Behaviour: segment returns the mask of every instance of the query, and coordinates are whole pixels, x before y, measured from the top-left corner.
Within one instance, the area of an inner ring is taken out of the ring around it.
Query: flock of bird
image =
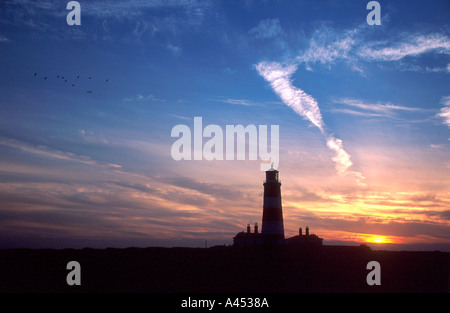
[[[56,78],[62,81],[64,81],[64,83],[68,83],[68,79],[61,75],[56,75]],[[72,87],[74,87],[76,86],[76,82],[79,82],[80,80],[80,75],[76,75],[76,80],[70,83]],[[36,72],[35,71],[34,76],[35,78],[39,78],[39,74]],[[92,94],[93,91],[91,90],[86,90],[87,95],[88,94]],[[43,80],[47,80],[49,76],[45,76],[44,75]],[[107,83],[110,81],[108,77],[106,80],[105,78],[105,83]],[[93,78],[90,76],[88,76],[88,80],[90,80]]]

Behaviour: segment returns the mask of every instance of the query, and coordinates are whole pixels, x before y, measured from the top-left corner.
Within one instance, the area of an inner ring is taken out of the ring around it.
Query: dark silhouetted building
[[[247,232],[243,231],[239,233],[233,238],[233,242],[234,246],[248,246],[259,245],[263,245],[264,243],[262,235],[258,231],[258,226],[256,222],[254,228],[254,233],[251,233],[250,228],[250,224],[247,225]]]
[[[273,168],[273,163],[272,166],[266,173],[266,179],[263,184],[264,186],[263,211],[262,222],[262,230],[260,234],[258,231],[258,226],[256,223],[252,234],[250,224],[247,225],[247,231],[238,233],[233,239],[233,246],[274,245],[292,244],[299,245],[322,245],[323,239],[314,234],[309,235],[309,227],[306,227],[306,234],[302,235],[302,228],[299,229],[299,235],[295,236],[291,238],[285,239],[281,195],[281,183],[279,180],[279,172]]]
[[[308,245],[321,246],[323,243],[323,239],[314,234],[310,234],[309,231],[309,227],[306,227],[306,233],[302,235],[302,229],[300,226],[299,230],[299,234],[296,236],[286,239],[286,244],[293,245]]]

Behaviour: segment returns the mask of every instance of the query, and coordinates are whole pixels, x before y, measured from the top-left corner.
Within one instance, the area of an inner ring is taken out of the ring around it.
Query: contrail
[[[332,159],[335,163],[336,172],[340,175],[350,175],[354,177],[358,185],[364,186],[363,180],[366,178],[359,172],[348,170],[352,163],[349,155],[343,147],[342,139],[336,138],[332,135],[325,132],[325,125],[323,121],[317,101],[310,95],[304,92],[303,90],[292,85],[291,76],[297,69],[297,65],[285,65],[275,62],[261,62],[255,66],[259,73],[266,81],[270,83],[271,87],[284,103],[295,111],[299,115],[308,120],[319,129],[326,139],[327,147],[336,154]]]
[[[290,79],[291,75],[297,70],[297,66],[295,65],[284,66],[279,63],[273,63],[261,62],[256,67],[260,75],[264,77],[266,81],[268,81],[275,92],[285,104],[292,108],[296,113],[310,121],[314,125],[319,128],[323,135],[324,133],[324,125],[320,111],[316,100],[311,96],[307,94],[302,90],[293,86]]]

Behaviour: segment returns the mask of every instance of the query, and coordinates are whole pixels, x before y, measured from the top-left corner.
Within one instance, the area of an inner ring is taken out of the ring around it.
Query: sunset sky
[[[232,243],[232,237],[250,224],[261,224],[264,174],[260,169],[261,160],[173,160],[170,150],[177,138],[171,137],[172,128],[182,123],[194,131],[194,117],[202,117],[203,126],[214,124],[225,130],[226,125],[279,125],[279,166],[286,237],[296,236],[299,227],[308,227],[328,244],[368,244],[373,248],[450,250],[450,1],[381,1],[381,26],[366,23],[368,1],[186,0],[81,1],[81,26],[67,25],[67,1],[0,1],[0,247],[65,248],[151,246],[184,246],[199,247]]]

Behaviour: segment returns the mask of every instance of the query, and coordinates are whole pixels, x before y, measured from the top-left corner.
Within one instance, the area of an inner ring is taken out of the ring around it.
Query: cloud
[[[437,114],[437,117],[443,118],[444,121],[442,122],[445,124],[450,128],[450,96],[446,96],[442,98],[441,103],[445,106],[441,108],[440,113]]]
[[[329,135],[327,139],[327,147],[331,150],[335,152],[335,156],[331,159],[335,162],[335,167],[338,174],[345,176],[350,176],[356,181],[357,185],[362,186],[367,186],[364,182],[365,178],[360,172],[356,171],[350,171],[348,170],[353,164],[348,153],[344,149],[342,140],[331,135]]]
[[[315,64],[330,65],[338,61],[346,61],[352,70],[357,72],[366,77],[365,71],[360,66],[360,62],[383,61],[400,61],[409,56],[417,57],[423,54],[428,53],[450,54],[450,40],[446,35],[438,33],[426,35],[415,33],[404,33],[398,41],[391,37],[384,41],[371,42],[368,38],[369,33],[364,31],[367,25],[362,25],[356,28],[345,30],[338,30],[325,26],[318,28],[311,36],[308,47],[296,56],[296,63],[304,63],[307,70],[312,71],[311,64]],[[399,65],[399,70],[418,71],[426,73],[450,73],[450,66],[442,67],[436,67],[413,65],[402,62]]]
[[[371,234],[377,235],[382,234],[386,234],[397,237],[415,239],[415,241],[422,236],[431,237],[436,241],[448,241],[450,238],[448,231],[448,226],[444,223],[438,223],[418,221],[400,220],[388,220],[372,218],[364,216],[355,216],[355,218],[345,217],[336,218],[331,216],[324,216],[315,220],[316,224],[329,230],[343,231],[353,233],[356,235]]]
[[[352,65],[351,70],[357,72],[363,77],[367,77],[364,70],[356,65]]]
[[[446,145],[444,144],[430,144],[430,148],[435,149],[442,149],[446,148]]]
[[[231,104],[235,104],[245,106],[253,106],[258,105],[258,104],[251,100],[243,99],[225,99],[227,100],[222,100],[220,101],[226,103]]]
[[[175,114],[171,114],[169,115],[178,119],[190,121],[192,120],[192,117],[188,117],[180,115]]]
[[[352,163],[350,159],[350,155],[345,151],[343,147],[342,141],[341,139],[330,136],[327,140],[327,145],[329,149],[334,151],[335,155],[332,159],[336,164],[336,168],[339,174],[345,174],[345,173],[350,166],[352,166]]]
[[[419,111],[423,109],[418,108],[414,108],[403,106],[393,104],[389,102],[385,103],[378,102],[374,103],[369,103],[362,100],[349,98],[340,98],[333,101],[334,103],[343,104],[355,108],[359,109],[361,111],[357,111],[349,109],[334,109],[333,112],[340,112],[355,115],[371,117],[390,117],[394,115],[396,110],[403,111]]]
[[[194,0],[131,0],[127,1],[117,1],[111,2],[109,1],[105,2],[103,1],[87,2],[85,10],[87,14],[99,17],[124,17],[131,18],[143,15],[147,10],[164,9],[174,9],[179,8],[187,11],[194,17],[201,18],[203,15],[203,9],[207,8],[210,4],[206,1]]]
[[[132,32],[133,36],[139,41],[141,41],[145,34],[154,35],[155,33],[158,29],[154,24],[154,23],[144,20],[138,20],[136,21],[136,25],[134,28]],[[109,30],[107,26],[108,24],[108,20],[104,19],[102,23],[103,30],[107,33],[109,33]]]
[[[175,37],[185,31],[199,28],[202,24],[208,11],[214,4],[210,1],[192,0],[140,0],[118,1],[90,1],[80,2],[82,15],[82,25],[87,24],[96,27],[97,31],[87,32],[81,28],[68,28],[62,24],[54,22],[60,19],[64,21],[68,11],[61,1],[51,0],[34,1],[30,0],[10,1],[6,6],[4,14],[7,18],[0,22],[15,26],[25,26],[35,31],[51,34],[53,38],[64,39],[75,39],[82,40],[87,38],[109,40],[123,38],[128,41],[134,40],[141,44],[147,36],[153,36],[157,32],[167,37]],[[161,46],[177,56],[183,50],[175,44],[166,44]]]
[[[350,109],[344,108],[335,108],[337,109],[332,109],[331,111],[336,113],[340,113],[357,116],[370,117],[381,117],[385,116],[385,115],[377,113],[366,112],[362,112]]]
[[[347,232],[359,237],[359,241],[364,240],[364,234],[373,234],[394,236],[396,241],[416,242],[422,238],[449,241],[448,228],[449,213],[448,206],[448,195],[443,194],[439,196],[435,193],[426,192],[422,193],[416,190],[412,192],[394,192],[390,189],[385,192],[372,191],[362,194],[338,194],[326,192],[320,195],[330,200],[323,204],[323,209],[305,209],[303,205],[290,208],[291,215],[286,224],[291,225],[291,220],[300,220],[317,229],[324,229],[320,233],[326,237],[336,239],[341,236],[335,232]],[[338,203],[345,202],[345,207],[341,208]],[[311,203],[308,207],[315,205]]]
[[[314,126],[316,126],[325,137],[327,142],[327,147],[335,153],[335,156],[331,159],[335,162],[338,175],[352,175],[356,180],[357,184],[362,186],[365,184],[361,181],[365,178],[361,173],[347,170],[353,164],[350,160],[350,156],[343,147],[342,140],[331,135],[326,134],[324,129],[325,125],[323,121],[317,101],[311,96],[299,88],[293,86],[290,76],[297,70],[297,65],[283,65],[279,63],[273,63],[261,62],[256,67],[259,73],[266,81],[270,83],[271,87],[284,103],[305,119],[309,120]]]
[[[257,101],[249,99],[245,99],[233,98],[224,99],[218,98],[220,99],[214,98],[209,99],[212,101],[224,103],[234,105],[238,105],[246,107],[263,106],[267,106],[278,105],[282,104],[281,102],[277,101]]]
[[[174,55],[177,56],[181,55],[182,51],[182,48],[178,46],[174,45],[170,43],[169,43],[165,45],[165,48],[169,51]]]
[[[124,98],[123,101],[128,102],[141,102],[145,101],[156,102],[164,102],[165,100],[160,99],[153,95],[152,94],[145,96],[138,94],[138,95],[130,97]]]
[[[316,100],[302,90],[293,86],[290,77],[296,71],[297,67],[296,65],[284,65],[275,62],[273,63],[261,62],[256,67],[260,75],[264,77],[265,80],[269,82],[272,88],[281,99],[281,100],[298,114],[311,122],[314,126],[318,127],[322,134],[324,132],[324,125],[320,111]]]
[[[110,143],[108,140],[101,135],[94,133],[94,131],[87,131],[83,129],[80,129],[78,132],[82,139],[86,142],[90,143],[106,145]]]
[[[106,238],[112,242],[117,238],[129,239],[128,245],[137,244],[132,240],[139,238],[156,239],[185,238],[219,238],[223,242],[229,242],[239,227],[238,216],[259,210],[253,208],[256,201],[245,185],[240,186],[205,182],[187,177],[173,176],[159,176],[154,177],[121,170],[110,171],[106,168],[82,168],[76,173],[65,167],[51,167],[47,169],[37,166],[18,164],[14,166],[2,163],[0,169],[0,219],[3,223],[0,232],[0,238],[22,237],[31,237],[40,238],[37,244],[41,246],[56,238],[71,238],[78,243],[84,240],[91,243],[93,239]],[[241,199],[237,205],[234,199]],[[5,182],[5,173],[9,176]],[[66,241],[62,247],[68,247]],[[241,207],[237,210],[236,205]]]
[[[44,31],[51,31],[54,27],[43,20],[49,17],[54,18],[65,17],[68,11],[65,10],[65,3],[63,7],[58,1],[50,0],[35,1],[25,0],[9,2],[4,8],[4,13],[8,18],[2,20],[3,23],[10,23],[16,25],[25,25],[35,30]]]
[[[401,71],[409,71],[427,73],[450,73],[450,63],[446,65],[448,66],[442,67],[433,67],[425,66],[425,67],[417,65],[411,65],[402,63],[401,62],[397,68]]]
[[[211,196],[215,199],[244,199],[244,194],[239,190],[237,190],[232,187],[226,186],[221,184],[201,182],[191,178],[185,177],[174,177],[172,178],[161,178],[160,182],[161,181],[168,184],[186,189],[192,190],[200,193],[204,195]]]
[[[250,30],[249,33],[259,39],[265,39],[274,38],[279,36],[283,34],[283,31],[280,25],[280,23],[278,19],[264,19],[266,20],[261,20],[258,25]]]
[[[110,163],[105,163],[99,162],[95,160],[88,156],[78,155],[71,152],[67,152],[58,150],[42,145],[34,146],[30,144],[13,139],[0,136],[0,145],[3,145],[18,149],[36,155],[49,158],[71,161],[89,165],[105,167],[116,168],[121,168],[121,165]]]
[[[261,62],[255,66],[257,71],[270,85],[283,102],[298,114],[318,128],[327,141],[327,147],[335,153],[332,159],[335,163],[337,173],[341,175],[352,175],[359,185],[364,185],[363,181],[364,177],[360,172],[348,170],[352,165],[350,156],[344,148],[342,140],[326,133],[324,124],[317,101],[310,95],[306,93],[301,89],[293,86],[291,77],[300,64],[305,64],[307,70],[312,70],[311,64],[331,65],[339,60],[344,60],[350,64],[352,70],[356,71],[365,77],[365,73],[357,63],[364,61],[398,61],[408,56],[417,56],[429,52],[450,54],[450,42],[447,36],[439,34],[424,35],[416,34],[405,35],[404,40],[394,43],[390,41],[369,43],[365,39],[367,34],[362,31],[366,28],[362,26],[352,29],[340,31],[327,27],[321,27],[314,32],[306,49],[296,56],[294,60],[283,64],[276,62]],[[361,116],[374,117],[394,117],[398,111],[414,112],[422,109],[398,105],[388,102],[384,103],[380,102],[372,103],[356,99],[342,98],[334,101],[337,103],[346,105],[346,108],[337,108],[332,111]],[[437,116],[447,118],[450,111],[446,105]],[[442,71],[432,68],[426,68],[427,72],[437,72]]]
[[[380,47],[385,43],[377,43],[369,45],[369,47],[364,47],[359,50],[358,55],[364,59],[368,60],[383,61],[397,61],[409,56],[416,56],[433,51],[433,52],[449,54],[450,52],[450,41],[447,36],[439,34],[432,34],[428,35],[414,35],[416,36],[409,35],[407,41],[401,42],[395,45]]]
[[[354,38],[358,32],[358,29],[344,31],[343,34],[329,28],[325,27],[315,31],[310,41],[308,49],[298,56],[297,56],[296,60],[301,63],[320,63],[322,64],[331,63],[339,59],[348,59],[351,51],[357,42],[355,38]]]

